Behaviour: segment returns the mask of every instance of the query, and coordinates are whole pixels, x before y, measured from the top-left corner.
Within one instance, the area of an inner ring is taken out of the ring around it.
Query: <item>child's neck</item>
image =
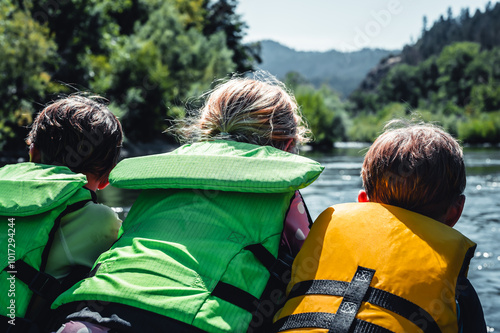
[[[106,177],[106,181],[103,181],[102,178],[90,173],[84,173],[87,179],[87,184],[84,186],[88,189],[94,192],[98,189],[102,189],[106,187],[109,183],[107,180],[107,175]],[[29,150],[30,162],[39,163],[41,163],[41,154],[39,150],[33,145],[31,145]]]
[[[87,184],[84,186],[88,189],[95,192],[99,189],[103,189],[109,184],[106,176],[106,181],[101,180],[104,178],[102,178],[90,173],[83,173],[86,175],[87,179]]]
[[[95,192],[98,188],[99,182],[95,177],[90,177],[93,175],[88,175],[87,173],[87,179],[88,181],[86,185],[84,186],[88,189]]]

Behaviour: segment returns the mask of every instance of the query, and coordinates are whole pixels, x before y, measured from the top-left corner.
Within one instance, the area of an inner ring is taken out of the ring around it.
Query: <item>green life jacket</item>
[[[28,331],[25,326],[24,330],[22,325],[34,320],[37,314],[30,312],[33,292],[51,302],[62,290],[58,289],[59,283],[52,277],[44,272],[46,262],[54,234],[58,227],[62,216],[81,207],[92,199],[91,192],[83,187],[87,181],[86,177],[81,174],[76,174],[66,167],[29,163],[20,163],[0,168],[0,235],[0,242],[5,252],[0,258],[0,294],[0,304],[3,328],[8,321],[8,328],[12,329],[15,324],[19,332]]]
[[[295,191],[310,184],[319,176],[324,168],[317,162],[273,148],[229,141],[215,141],[186,145],[170,153],[122,160],[112,172],[109,179],[114,186],[130,189],[145,189],[134,204],[123,224],[123,234],[110,250],[99,257],[93,270],[95,275],[80,282],[56,299],[52,308],[68,303],[88,300],[123,304],[149,311],[189,324],[209,332],[239,332],[248,331],[253,312],[259,305],[259,300],[270,277],[269,268],[275,263],[286,213]]]

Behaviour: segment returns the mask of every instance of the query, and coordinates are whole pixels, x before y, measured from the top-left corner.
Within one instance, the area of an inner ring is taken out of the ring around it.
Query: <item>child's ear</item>
[[[369,200],[367,194],[365,190],[360,190],[358,194],[358,202],[369,202]]]
[[[284,151],[288,152],[292,152],[292,151],[294,147],[293,142],[294,144],[294,139],[290,138],[287,142],[285,146]]]
[[[108,174],[104,176],[103,176],[101,180],[99,180],[98,187],[96,187],[100,190],[103,190],[105,188],[109,185],[109,174]]]
[[[464,207],[465,201],[465,195],[461,194],[463,195],[460,195],[456,202],[451,205],[448,209],[443,219],[443,222],[447,225],[451,227],[453,227],[459,219],[461,216]]]
[[[107,176],[106,179],[101,180],[97,186],[97,188],[100,190],[104,190],[109,184],[109,180]]]
[[[37,148],[32,144],[31,146],[30,144],[29,154],[30,158],[30,162],[37,163],[41,163],[41,154],[38,148]]]

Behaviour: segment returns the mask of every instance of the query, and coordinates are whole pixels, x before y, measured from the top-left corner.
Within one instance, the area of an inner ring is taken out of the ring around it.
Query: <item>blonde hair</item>
[[[309,131],[306,126],[293,95],[289,94],[282,83],[266,73],[258,72],[260,76],[266,75],[266,79],[259,79],[243,77],[234,77],[218,86],[206,94],[207,98],[204,105],[193,118],[187,120],[179,132],[181,141],[191,142],[223,139],[250,143],[258,145],[268,145],[283,150],[295,152],[298,146],[309,141],[308,137]]]
[[[448,133],[436,126],[422,123],[413,124],[399,120],[395,120],[388,123],[383,134],[379,136],[370,148],[365,157],[361,173],[363,184],[370,201],[383,203],[397,206],[437,219],[441,218],[451,204],[455,202],[465,189],[466,183],[465,168],[462,149],[457,141]]]

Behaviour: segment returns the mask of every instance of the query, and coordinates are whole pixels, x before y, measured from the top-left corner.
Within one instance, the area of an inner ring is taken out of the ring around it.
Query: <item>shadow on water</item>
[[[477,291],[483,305],[488,326],[490,332],[500,331],[500,280],[500,147],[491,147],[473,148],[467,147],[465,151],[465,161],[467,168],[467,187],[465,192],[467,199],[462,217],[455,228],[478,244],[475,256],[470,265],[469,278]],[[362,186],[360,175],[363,158],[368,146],[360,144],[342,144],[327,154],[308,152],[303,154],[325,165],[325,170],[315,183],[301,191],[314,220],[325,208],[335,204],[356,201],[358,193]],[[109,186],[106,190],[99,192],[99,198],[101,202],[113,207],[123,219],[138,195],[140,191],[122,190]]]

